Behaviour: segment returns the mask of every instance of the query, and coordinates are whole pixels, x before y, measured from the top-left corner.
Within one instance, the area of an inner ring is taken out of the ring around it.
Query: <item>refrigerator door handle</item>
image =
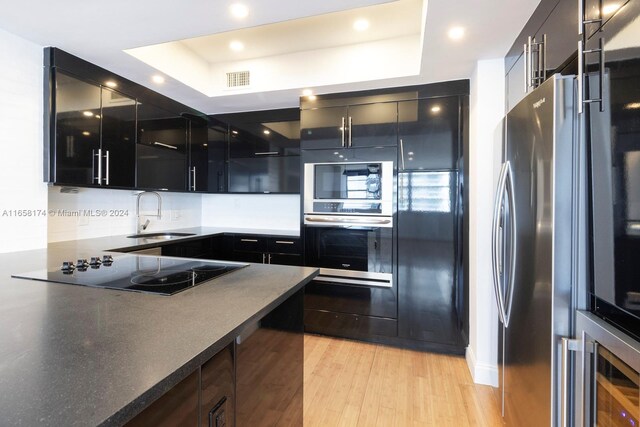
[[[500,212],[502,208],[504,197],[506,182],[507,163],[505,162],[502,166],[499,176],[495,201],[494,206],[492,230],[492,241],[491,241],[493,281],[500,321],[506,326],[505,319],[504,301],[503,296],[501,282],[501,274],[499,264],[500,251],[499,244],[500,222]]]
[[[517,219],[515,201],[515,187],[513,181],[513,173],[509,161],[506,162],[505,182],[504,186],[508,202],[509,212],[510,245],[509,257],[508,258],[509,266],[508,268],[509,274],[505,297],[507,301],[506,309],[504,309],[505,327],[509,326],[513,297],[513,289],[515,281],[516,260],[517,240]]]

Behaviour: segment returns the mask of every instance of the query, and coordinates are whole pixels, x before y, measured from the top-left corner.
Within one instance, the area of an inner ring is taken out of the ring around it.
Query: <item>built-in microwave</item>
[[[313,215],[325,215],[384,216],[391,217],[393,213],[393,202],[394,168],[393,161],[360,161],[356,162],[304,163],[304,206],[305,224],[308,219],[313,220]]]

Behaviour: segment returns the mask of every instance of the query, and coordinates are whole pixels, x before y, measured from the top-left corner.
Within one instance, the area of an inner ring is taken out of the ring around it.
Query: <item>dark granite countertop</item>
[[[255,264],[172,296],[162,296],[10,278],[11,274],[58,266],[62,260],[101,254],[110,249],[136,246],[140,248],[155,246],[148,242],[118,236],[50,244],[48,249],[0,254],[0,425],[53,425],[58,426],[121,425],[177,383],[230,342],[247,326],[267,313],[307,283],[318,271],[313,268]],[[189,229],[201,236],[238,231],[207,228]]]

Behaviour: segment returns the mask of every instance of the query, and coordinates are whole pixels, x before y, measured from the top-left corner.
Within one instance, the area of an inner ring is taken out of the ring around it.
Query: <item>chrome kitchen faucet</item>
[[[159,193],[154,191],[142,191],[137,196],[136,208],[137,228],[137,233],[141,233],[142,231],[146,230],[150,222],[149,218],[143,223],[141,223],[140,206],[140,201],[143,195],[148,194],[152,194],[156,196],[158,201],[157,210],[156,215],[144,215],[147,216],[153,216],[157,218],[157,219],[161,219],[161,215],[162,199]]]

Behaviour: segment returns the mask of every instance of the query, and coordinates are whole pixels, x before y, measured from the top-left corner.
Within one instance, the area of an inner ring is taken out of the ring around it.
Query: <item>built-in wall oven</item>
[[[394,212],[395,161],[397,154],[395,146],[379,149],[311,150],[303,153],[303,215],[305,250],[305,265],[320,268],[320,274],[307,286],[305,294],[305,323],[308,330],[336,335],[351,336],[379,335],[394,336],[397,330],[397,295],[394,276],[395,241]]]

